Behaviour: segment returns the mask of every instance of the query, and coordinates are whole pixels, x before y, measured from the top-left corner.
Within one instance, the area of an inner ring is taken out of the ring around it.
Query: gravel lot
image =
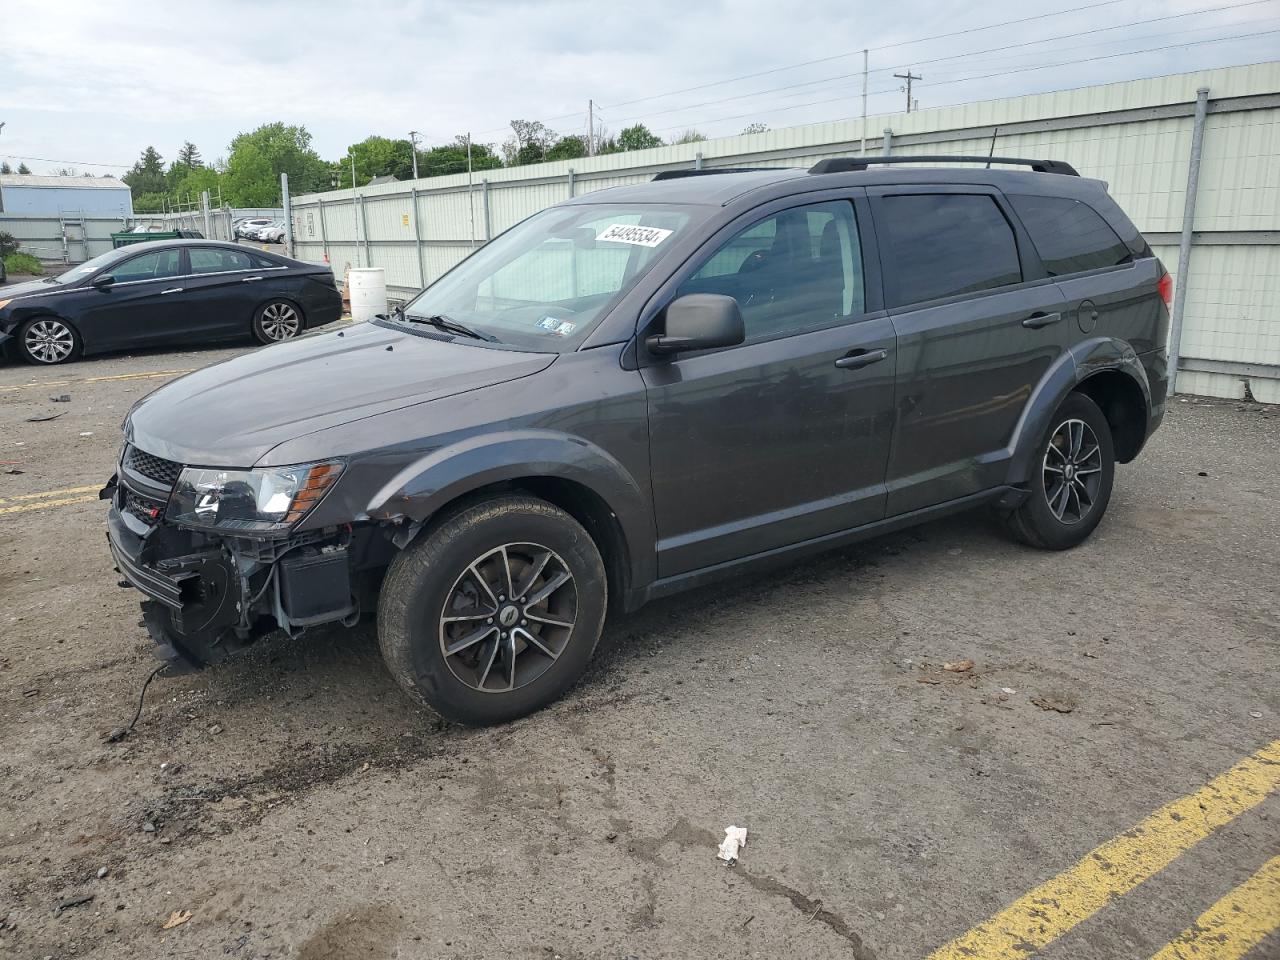
[[[1120,469],[1109,516],[1091,543],[1064,555],[1016,547],[980,516],[949,520],[838,552],[775,574],[675,598],[610,624],[593,669],[563,703],[509,727],[477,731],[441,726],[414,710],[382,668],[372,627],[327,630],[257,648],[249,659],[191,677],[153,682],[134,735],[112,745],[103,736],[129,720],[152,662],[132,591],[116,587],[93,488],[111,475],[121,419],[133,401],[175,374],[249,350],[245,347],[96,358],[55,370],[0,365],[0,461],[0,523],[0,953],[16,957],[469,958],[922,958],[1144,818],[1280,737],[1280,410],[1205,401],[1177,402],[1140,462]],[[1047,958],[1147,958],[1280,851],[1280,798],[1274,793],[1045,949]],[[730,823],[751,830],[739,865],[719,864],[715,848]],[[1275,932],[1248,956],[1280,956]],[[963,674],[940,668],[964,657],[976,664]]]

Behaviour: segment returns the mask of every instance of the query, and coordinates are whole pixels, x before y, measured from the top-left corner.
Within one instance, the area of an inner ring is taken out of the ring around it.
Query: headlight
[[[167,519],[183,525],[246,532],[276,532],[288,529],[316,505],[338,477],[342,469],[340,461],[284,467],[243,470],[225,470],[201,468],[184,468],[174,488],[167,508]]]

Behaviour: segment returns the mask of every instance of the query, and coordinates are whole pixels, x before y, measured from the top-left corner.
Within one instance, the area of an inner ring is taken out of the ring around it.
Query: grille
[[[125,490],[125,510],[148,524],[154,524],[163,513],[165,506],[163,502],[140,496],[129,490]]]
[[[171,487],[176,483],[182,468],[180,464],[151,455],[131,445],[127,451],[125,459],[125,466],[155,482]]]

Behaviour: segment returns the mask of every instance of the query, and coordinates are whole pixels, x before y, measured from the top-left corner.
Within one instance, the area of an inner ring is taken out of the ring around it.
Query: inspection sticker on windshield
[[[624,224],[612,224],[597,236],[597,241],[610,241],[650,247],[656,247],[672,234],[673,230],[658,228]]]

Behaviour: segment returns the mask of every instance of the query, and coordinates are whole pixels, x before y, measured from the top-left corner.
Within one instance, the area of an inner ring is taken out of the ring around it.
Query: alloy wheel
[[[1081,419],[1069,419],[1060,424],[1051,435],[1042,463],[1043,489],[1049,508],[1057,520],[1068,525],[1078,523],[1090,513],[1098,497],[1103,470],[1101,446],[1091,427]]]
[[[264,308],[260,322],[261,329],[266,338],[273,341],[281,341],[290,339],[296,335],[300,328],[300,320],[297,311],[290,305],[286,303],[273,303]]]
[[[55,319],[42,319],[31,324],[24,337],[24,344],[28,354],[39,362],[51,364],[63,361],[71,354],[75,346],[75,333],[65,324]]]
[[[577,616],[577,596],[575,580],[564,560],[551,549],[532,543],[508,543],[478,557],[458,577],[448,592],[440,619],[439,636],[443,657],[453,675],[467,686],[484,693],[506,693],[533,682],[555,663],[569,643]]]

